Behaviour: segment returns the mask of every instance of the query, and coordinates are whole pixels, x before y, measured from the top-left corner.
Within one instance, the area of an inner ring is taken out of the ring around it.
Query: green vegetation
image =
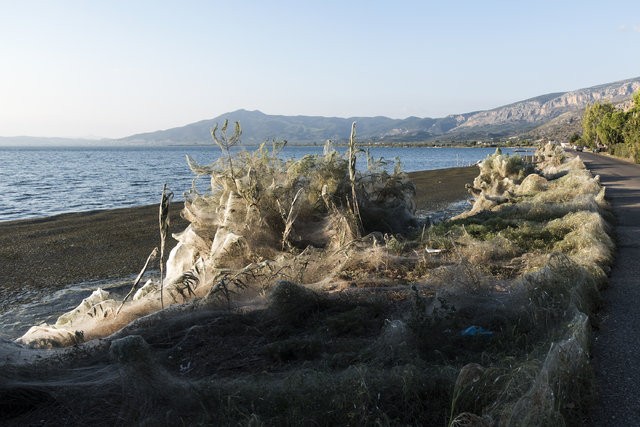
[[[637,163],[640,162],[640,91],[633,96],[633,106],[627,111],[618,110],[610,103],[596,103],[586,109],[582,121],[583,130],[582,141],[588,146],[595,148],[605,147],[614,155],[631,159]]]

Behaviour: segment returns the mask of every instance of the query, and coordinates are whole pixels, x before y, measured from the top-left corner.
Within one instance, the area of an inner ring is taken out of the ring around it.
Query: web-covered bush
[[[474,197],[473,208],[464,214],[465,216],[472,215],[484,210],[489,210],[495,206],[509,201],[513,198],[517,187],[526,177],[534,171],[533,165],[519,156],[511,156],[502,154],[501,150],[497,149],[495,153],[486,158],[478,164],[480,171],[479,175],[475,178],[472,185],[467,185],[468,190]]]
[[[299,159],[282,160],[279,156],[284,144],[275,142],[270,150],[264,143],[254,152],[243,151],[232,157],[229,153],[206,167],[187,157],[188,164],[198,179],[205,176],[210,178],[210,190],[203,192],[198,191],[195,184],[185,196],[185,205],[182,215],[191,223],[184,232],[174,235],[180,242],[170,255],[167,271],[168,280],[175,279],[201,259],[205,261],[206,269],[239,268],[257,259],[273,259],[279,251],[302,250],[309,246],[316,248],[338,248],[352,240],[372,232],[403,233],[415,224],[415,187],[398,165],[393,172],[387,172],[380,162],[369,161],[369,167],[363,171],[354,170],[354,180],[350,178],[351,158],[341,156],[328,142],[322,155],[307,155]]]

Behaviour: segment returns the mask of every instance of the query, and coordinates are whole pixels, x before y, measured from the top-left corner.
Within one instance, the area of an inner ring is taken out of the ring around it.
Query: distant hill
[[[14,146],[19,147],[34,147],[51,146],[74,147],[80,146],[84,147],[89,146],[103,146],[112,144],[114,140],[104,139],[94,139],[72,138],[50,137],[17,136],[8,137],[0,137],[0,147]]]
[[[349,136],[351,122],[357,121],[358,140],[380,143],[446,141],[513,137],[511,136],[563,138],[580,129],[581,113],[587,105],[604,100],[616,103],[627,101],[635,91],[640,90],[640,77],[567,92],[551,93],[489,110],[448,116],[441,118],[427,118],[411,117],[404,119],[393,119],[386,117],[360,117],[340,118],[336,117],[268,115],[258,111],[237,110],[214,118],[171,129],[139,134],[124,138],[120,142],[144,144],[211,144],[210,129],[227,119],[231,122],[239,121],[243,127],[243,144],[255,144],[274,139],[284,139],[292,143],[314,143],[321,144],[328,139],[343,141]]]
[[[210,132],[216,123],[222,124],[226,118],[231,122],[239,121],[243,129],[242,143],[246,145],[253,145],[274,139],[285,139],[291,144],[322,144],[328,139],[341,142],[348,138],[352,121],[357,121],[358,140],[362,142],[385,143],[418,143],[422,142],[502,139],[511,137],[565,139],[575,132],[580,130],[582,113],[587,106],[597,101],[607,101],[618,104],[628,103],[634,93],[640,89],[640,77],[567,92],[551,93],[489,110],[452,115],[441,118],[429,118],[409,117],[405,119],[393,119],[386,117],[359,117],[341,118],[335,117],[270,115],[257,111],[238,110],[209,119],[170,129],[138,134],[117,140],[83,141],[54,138],[34,138],[28,137],[0,138],[0,145],[17,145],[40,144],[47,139],[47,145],[108,144],[177,145],[212,144]]]
[[[258,111],[237,110],[209,120],[204,120],[181,127],[165,130],[135,135],[122,139],[131,143],[182,144],[190,144],[211,143],[210,131],[217,123],[221,125],[226,118],[231,122],[240,121],[243,131],[242,141],[246,144],[255,144],[274,139],[285,139],[292,143],[322,143],[328,139],[341,140],[349,136],[352,121],[358,121],[357,134],[360,139],[378,139],[387,136],[398,136],[406,133],[408,129],[422,130],[432,128],[437,122],[446,123],[448,119],[436,119],[411,117],[403,120],[384,117],[356,117],[346,118],[311,116],[294,116],[268,115]]]

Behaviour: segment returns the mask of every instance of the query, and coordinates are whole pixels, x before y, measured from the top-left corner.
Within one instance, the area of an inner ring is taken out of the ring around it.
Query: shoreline
[[[38,291],[53,291],[72,284],[93,280],[127,277],[138,273],[152,249],[158,245],[158,205],[62,214],[50,217],[4,221],[0,222],[0,308],[14,299],[7,296]],[[416,203],[418,210],[437,210],[469,197],[464,184],[471,183],[478,174],[478,168],[473,166],[407,173],[416,185]],[[182,231],[189,223],[179,215],[183,206],[182,202],[173,202],[171,209],[171,233]],[[168,238],[166,253],[177,243],[173,238]]]

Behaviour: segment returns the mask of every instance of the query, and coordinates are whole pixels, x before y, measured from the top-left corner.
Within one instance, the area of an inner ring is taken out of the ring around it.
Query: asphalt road
[[[603,291],[604,305],[600,314],[601,320],[599,329],[594,333],[593,364],[596,372],[597,402],[591,413],[592,426],[640,426],[640,166],[609,157],[588,153],[577,153],[594,175],[600,175],[601,183],[606,186],[606,194],[616,218],[615,229],[617,249],[616,257],[610,276],[610,287]]]

